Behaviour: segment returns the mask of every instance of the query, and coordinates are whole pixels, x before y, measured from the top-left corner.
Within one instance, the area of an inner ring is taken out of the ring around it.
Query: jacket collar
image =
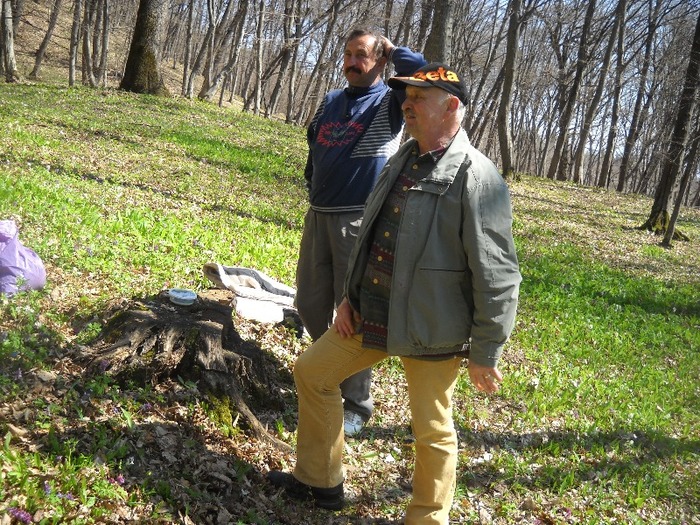
[[[445,152],[425,180],[442,185],[451,184],[454,180],[456,174],[472,147],[465,130],[460,128]],[[411,138],[409,151],[417,145],[415,140]]]

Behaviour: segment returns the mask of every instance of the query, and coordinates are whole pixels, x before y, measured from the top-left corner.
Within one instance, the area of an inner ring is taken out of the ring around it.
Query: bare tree
[[[615,15],[618,23],[618,29],[616,49],[616,64],[612,97],[612,105],[604,157],[597,181],[597,187],[606,188],[609,183],[614,155],[615,143],[618,131],[618,125],[620,109],[620,98],[623,87],[622,75],[625,69],[625,60],[624,56],[625,44],[625,34],[626,6],[623,10],[621,4],[626,3],[626,0],[620,0],[617,10]]]
[[[498,3],[494,4],[489,1],[481,0],[468,3],[457,4],[455,11],[455,19],[463,22],[454,26],[453,40],[461,42],[469,42],[468,46],[464,45],[454,46],[451,63],[460,68],[465,77],[469,95],[464,125],[471,139],[483,148],[482,139],[492,127],[495,121],[498,104],[503,85],[504,76],[501,47],[506,38],[508,21],[507,10],[501,12]]]
[[[20,76],[17,65],[14,47],[14,33],[12,4],[11,0],[1,0],[2,2],[2,56],[2,64],[6,82],[14,82],[20,80]]]
[[[305,122],[305,126],[308,126],[318,104],[316,103],[311,103],[311,93],[321,94],[325,91],[321,87],[323,79],[323,71],[328,67],[325,58],[333,47],[331,42],[336,31],[336,25],[338,17],[340,5],[340,0],[334,0],[325,15],[325,19],[322,19],[324,31],[322,40],[319,46],[319,58],[314,64],[313,68],[308,76],[309,78],[306,88],[303,94],[297,102],[298,111],[295,120],[298,122]]]
[[[270,98],[269,110],[269,114],[276,114],[283,90],[283,86],[287,83],[292,73],[291,68],[292,58],[298,45],[298,40],[301,36],[298,32],[299,28],[296,22],[300,15],[300,4],[298,0],[286,0],[285,4],[283,26],[283,33],[284,41],[282,49],[278,77]]]
[[[503,90],[498,111],[498,130],[501,156],[502,172],[503,177],[507,180],[511,179],[514,174],[512,155],[513,151],[510,124],[511,104],[511,96],[515,72],[520,32],[521,16],[520,12],[522,7],[521,0],[510,0],[510,10],[505,62],[503,67],[504,75]]]
[[[253,94],[254,104],[253,111],[256,115],[260,114],[262,97],[263,81],[263,67],[264,31],[263,33],[265,18],[264,0],[260,0],[258,16],[258,24],[255,42],[255,61],[256,81]]]
[[[411,34],[412,26],[411,22],[414,14],[415,6],[415,0],[407,0],[405,7],[404,7],[402,16],[395,35],[392,41],[405,43],[411,41]]]
[[[239,56],[238,52],[243,38],[243,25],[247,16],[249,5],[249,1],[245,0],[238,3],[238,7],[235,14],[231,17],[233,2],[228,2],[219,17],[220,21],[217,26],[212,27],[207,54],[206,66],[204,70],[203,83],[197,98],[204,100],[212,100],[217,90],[221,88],[223,81],[236,65]],[[228,58],[225,58],[225,52],[227,48],[231,48],[228,54]]]
[[[555,178],[566,180],[566,171],[562,159],[568,157],[565,153],[565,148],[568,147],[569,137],[569,127],[582,82],[585,69],[588,63],[588,43],[590,35],[590,30],[595,10],[596,0],[589,0],[583,24],[578,51],[578,55],[573,82],[568,92],[564,106],[559,118],[559,134],[548,171],[547,177],[551,179]]]
[[[210,99],[218,85],[218,81],[214,76],[219,74],[216,70],[217,56],[221,49],[221,28],[229,14],[233,3],[231,0],[226,0],[223,4],[214,0],[207,0],[207,18],[209,22],[209,26],[207,44],[206,48],[203,48],[205,57],[203,72],[203,82],[198,98],[203,99]]]
[[[695,107],[697,90],[700,83],[700,14],[696,26],[683,88],[678,106],[678,110],[673,132],[664,165],[661,181],[657,189],[650,216],[641,228],[660,233],[666,233],[662,244],[669,246],[674,234],[676,220],[689,177],[684,176],[679,189],[679,194],[673,215],[669,217],[668,208],[672,200],[673,191],[681,166],[688,139],[688,129]]]
[[[662,0],[657,0],[654,6],[649,0],[648,28],[644,44],[644,55],[639,76],[638,86],[632,117],[626,138],[624,151],[621,159],[617,187],[617,191],[623,191],[627,180],[628,168],[631,162],[632,152],[647,115],[649,106],[652,100],[652,96],[648,86],[648,78],[650,69],[652,65],[655,35],[658,29]]]
[[[97,20],[101,22],[101,32],[99,62],[97,69],[97,76],[98,84],[102,86],[106,85],[107,63],[107,58],[109,54],[110,44],[110,29],[111,17],[110,0],[101,0],[101,5],[100,16]],[[93,46],[96,50],[97,45]]]
[[[96,88],[97,82],[93,60],[93,27],[95,20],[95,16],[97,4],[97,0],[85,0],[84,9],[84,14],[82,24],[82,63],[83,83]]]
[[[430,62],[451,62],[452,40],[454,4],[454,0],[435,0],[431,29],[427,39],[424,51],[426,59]]]
[[[188,5],[188,12],[186,36],[185,47],[185,53],[183,63],[183,78],[181,90],[181,94],[186,97],[191,96],[191,91],[188,91],[188,86],[190,86],[189,78],[192,73],[191,68],[191,60],[194,19],[195,0],[189,0]]]
[[[161,27],[163,19],[162,13],[164,5],[164,0],[140,0],[134,32],[123,77],[119,89],[140,93],[160,95],[169,95],[169,91],[164,84],[160,69],[160,59],[159,52]]]
[[[295,3],[294,43],[293,52],[291,59],[291,63],[287,94],[288,100],[285,116],[285,120],[288,124],[293,122],[293,102],[296,97],[296,89],[298,81],[299,64],[299,44],[302,37],[303,19],[301,11],[301,2],[298,0]]]
[[[80,38],[80,33],[81,29],[80,25],[82,6],[82,0],[75,0],[73,7],[73,20],[70,41],[69,64],[69,86],[74,86],[75,82],[76,69],[78,50]]]
[[[626,0],[619,0],[613,19],[613,26],[609,33],[609,37],[599,72],[598,78],[593,96],[588,106],[580,131],[578,139],[578,146],[575,151],[574,158],[573,180],[577,183],[581,184],[584,154],[595,116],[598,112],[611,62],[618,32],[623,22],[626,9]]]
[[[556,164],[555,177],[604,186],[615,184],[628,191],[652,194],[660,183],[678,102],[677,85],[681,84],[698,4],[684,0],[508,0],[440,0],[436,2],[405,0],[316,1],[312,0],[145,0],[71,0],[42,0],[47,9],[48,28],[39,49],[19,49],[22,54],[35,52],[35,76],[39,75],[47,47],[59,38],[70,41],[69,82],[72,86],[78,73],[87,84],[106,85],[107,56],[117,61],[124,72],[132,67],[132,42],[142,31],[143,20],[136,23],[144,4],[160,3],[169,16],[162,16],[164,38],[154,37],[153,56],[182,71],[182,94],[206,99],[242,97],[245,109],[264,114],[284,114],[286,121],[307,125],[323,93],[346,84],[340,66],[344,33],[357,24],[368,24],[383,28],[396,44],[425,50],[429,59],[448,61],[464,74],[469,91],[464,126],[474,143],[495,159],[507,174],[515,170],[546,177]],[[72,35],[63,34],[58,12],[73,9]],[[686,202],[694,202],[700,184],[691,172]],[[685,157],[682,174],[698,162],[691,151]],[[4,75],[6,48],[3,43],[0,65]],[[520,3],[518,25],[512,15]],[[163,80],[156,68],[155,85]],[[13,7],[22,8],[17,0],[9,0]],[[124,47],[129,53],[114,54]],[[8,0],[0,0],[3,10]]]
[[[40,45],[35,54],[35,61],[34,66],[29,76],[30,79],[35,79],[39,78],[42,63],[47,49],[54,32],[61,10],[63,0],[54,0],[50,14],[48,28]]]

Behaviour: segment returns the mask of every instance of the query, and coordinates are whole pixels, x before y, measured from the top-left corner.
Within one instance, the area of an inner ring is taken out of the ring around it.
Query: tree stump
[[[156,384],[170,378],[179,378],[197,382],[200,391],[227,397],[255,436],[285,450],[290,449],[287,444],[271,435],[255,415],[253,408],[283,410],[285,403],[281,392],[290,390],[294,384],[291,374],[271,355],[252,342],[243,340],[233,325],[232,292],[213,289],[200,293],[192,306],[182,306],[171,303],[167,291],[142,300],[132,300],[107,315],[108,319],[100,334],[87,350],[85,357],[88,371],[111,374],[119,382],[131,381]]]

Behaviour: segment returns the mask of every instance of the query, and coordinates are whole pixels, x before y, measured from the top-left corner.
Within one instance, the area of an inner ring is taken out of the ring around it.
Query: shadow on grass
[[[700,457],[700,440],[674,438],[655,431],[629,430],[583,434],[577,432],[547,431],[522,434],[482,432],[475,432],[462,428],[459,432],[461,441],[485,450],[496,448],[510,450],[522,457],[532,456],[533,469],[525,475],[504,475],[501,467],[488,462],[472,464],[461,471],[457,482],[471,488],[486,488],[495,484],[520,487],[535,492],[543,489],[556,493],[588,483],[597,484],[601,491],[613,478],[626,487],[634,489],[641,483],[658,496],[681,497],[666,485],[672,483],[679,486],[684,483],[680,480],[662,480],[659,487],[652,488],[653,481],[648,474],[665,464],[670,471],[679,472],[685,469],[689,477],[695,468]],[[695,494],[683,494],[687,505],[700,504],[700,496],[696,489]]]
[[[523,283],[521,287],[521,295],[557,297],[559,302],[576,304],[578,300],[602,311],[612,312],[623,307],[663,316],[671,315],[700,317],[700,304],[696,291],[697,283],[687,283],[665,282],[649,277],[632,276],[625,272],[602,265],[585,264],[578,249],[572,246],[562,245],[558,251],[545,257],[530,258],[523,266]]]

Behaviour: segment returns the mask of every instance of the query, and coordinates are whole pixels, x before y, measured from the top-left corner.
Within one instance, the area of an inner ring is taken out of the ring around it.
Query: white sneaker
[[[357,435],[362,429],[364,425],[364,421],[362,417],[358,414],[347,409],[344,413],[344,432],[346,436],[351,437]]]

